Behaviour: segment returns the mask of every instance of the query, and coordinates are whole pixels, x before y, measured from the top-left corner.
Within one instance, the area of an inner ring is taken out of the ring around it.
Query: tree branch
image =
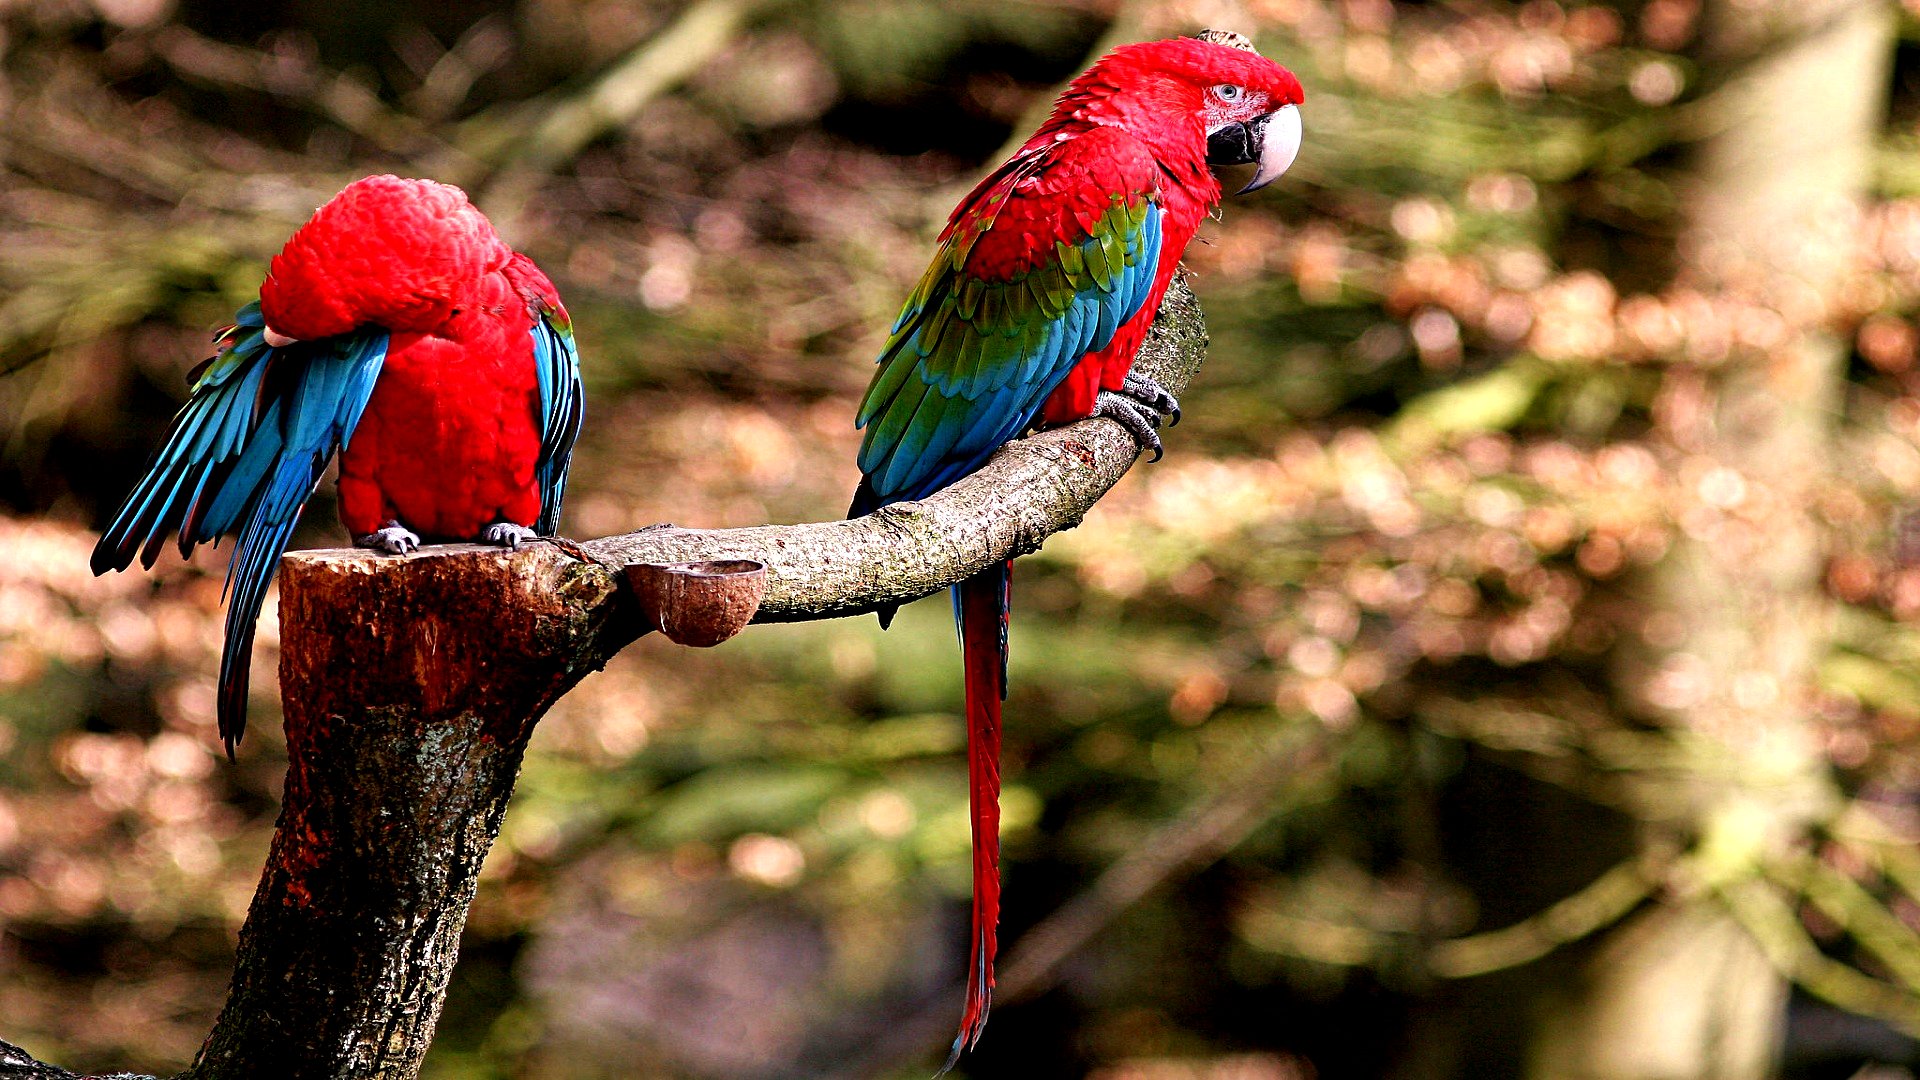
[[[0,1080],[157,1080],[153,1077],[129,1073],[95,1074],[79,1074],[38,1061],[21,1048],[0,1040]]]
[[[858,520],[720,530],[660,526],[580,544],[564,540],[517,553],[468,545],[429,549],[406,559],[346,549],[289,553],[281,566],[282,686],[289,761],[283,804],[263,876],[242,931],[229,999],[188,1075],[196,1080],[269,1076],[415,1078],[437,1022],[481,866],[496,835],[534,724],[556,700],[633,639],[652,629],[619,570],[627,564],[749,559],[767,564],[766,591],[755,621],[791,621],[852,615],[936,592],[999,560],[1035,550],[1052,533],[1074,526],[1138,457],[1132,439],[1113,421],[1095,418],[1009,444],[979,472],[926,500],[891,507]],[[1134,366],[1176,394],[1186,389],[1201,360],[1207,339],[1198,305],[1183,282],[1174,283]],[[0,1043],[0,1076],[59,1077],[65,1074]]]
[[[897,504],[856,520],[719,530],[694,530],[663,526],[583,544],[593,557],[613,565],[749,558],[769,565],[767,589],[756,622],[800,621],[852,615],[917,599],[947,587],[1000,560],[1037,550],[1048,535],[1077,525],[1089,509],[1132,466],[1137,453],[1131,438],[1113,420],[1091,419],[1010,443],[978,472],[923,501]],[[1133,367],[1179,395],[1198,369],[1207,339],[1198,305],[1184,283],[1175,282]]]

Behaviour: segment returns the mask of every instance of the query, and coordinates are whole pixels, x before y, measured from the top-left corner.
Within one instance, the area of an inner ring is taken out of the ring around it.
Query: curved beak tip
[[[1287,105],[1271,114],[1263,128],[1255,175],[1235,194],[1247,194],[1266,186],[1285,173],[1297,158],[1302,139],[1302,125],[1298,106]]]
[[[280,348],[296,343],[297,339],[281,333],[269,325],[262,328],[264,341],[271,347]]]

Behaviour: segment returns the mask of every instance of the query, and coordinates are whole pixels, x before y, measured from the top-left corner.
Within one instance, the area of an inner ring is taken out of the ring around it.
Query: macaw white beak
[[[1287,105],[1269,116],[1255,174],[1237,194],[1245,194],[1262,188],[1286,172],[1294,162],[1301,146],[1303,131],[1299,108],[1294,105]]]
[[[278,332],[269,325],[263,327],[263,338],[270,347],[281,348],[295,343],[297,339]]]
[[[1274,112],[1248,121],[1225,124],[1208,133],[1208,163],[1217,166],[1256,164],[1254,176],[1235,194],[1245,194],[1262,188],[1286,172],[1297,156],[1302,138],[1302,127],[1298,106],[1287,105]]]

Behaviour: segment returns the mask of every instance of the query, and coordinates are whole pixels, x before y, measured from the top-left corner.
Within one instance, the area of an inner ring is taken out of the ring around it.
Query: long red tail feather
[[[999,856],[1001,712],[1006,690],[1007,629],[1010,575],[1010,561],[978,574],[957,586],[956,609],[962,638],[968,742],[969,799],[973,849],[973,892],[971,947],[965,1005],[959,1032],[942,1073],[952,1068],[961,1052],[977,1043],[984,1028],[991,1003],[1000,901]]]

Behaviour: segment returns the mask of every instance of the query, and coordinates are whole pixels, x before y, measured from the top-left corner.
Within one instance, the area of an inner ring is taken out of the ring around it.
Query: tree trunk
[[[534,721],[592,665],[577,665],[614,621],[611,580],[549,549],[519,556],[497,550],[409,561],[402,572],[382,572],[397,563],[344,552],[288,558],[281,574],[282,685],[289,759],[282,809],[262,880],[242,931],[229,998],[189,1077],[415,1077],[440,1013],[482,863],[499,828]]]
[[[1547,998],[1529,1068],[1540,1080],[1663,1080],[1765,1077],[1775,1072],[1787,984],[1716,894],[1716,875],[1737,881],[1759,855],[1800,838],[1828,792],[1823,760],[1806,720],[1815,664],[1825,646],[1829,613],[1821,589],[1822,548],[1812,506],[1833,454],[1831,419],[1840,408],[1847,346],[1830,325],[1829,306],[1845,274],[1875,138],[1881,126],[1893,41],[1893,8],[1876,0],[1709,0],[1705,14],[1704,62],[1724,83],[1701,102],[1714,132],[1700,148],[1688,180],[1690,230],[1681,247],[1681,283],[1783,318],[1786,330],[1776,346],[1736,355],[1712,375],[1675,369],[1658,433],[1676,469],[1682,520],[1673,551],[1647,582],[1648,612],[1667,626],[1621,667],[1621,696],[1680,736],[1675,750],[1693,754],[1682,781],[1644,777],[1642,818],[1648,829],[1696,841],[1704,879],[1693,893],[1651,907],[1596,943],[1577,981]]]
[[[350,549],[290,553],[281,564],[281,684],[290,761],[281,811],[265,869],[242,932],[230,996],[187,1078],[236,1080],[417,1077],[441,1010],[478,874],[498,830],[535,722],[560,696],[661,620],[621,584],[623,565],[745,558],[767,564],[766,590],[755,621],[792,621],[858,614],[937,592],[991,564],[1036,549],[1052,533],[1074,526],[1139,457],[1133,439],[1111,420],[1091,419],[1010,443],[978,472],[926,500],[889,507],[859,520],[707,531],[661,526],[577,545],[565,540],[515,553],[473,546],[435,547],[403,559]],[[1174,282],[1133,367],[1178,394],[1188,385],[1205,353],[1206,335],[1198,304],[1184,282]],[[0,1042],[0,1078],[48,1080],[72,1076]]]

